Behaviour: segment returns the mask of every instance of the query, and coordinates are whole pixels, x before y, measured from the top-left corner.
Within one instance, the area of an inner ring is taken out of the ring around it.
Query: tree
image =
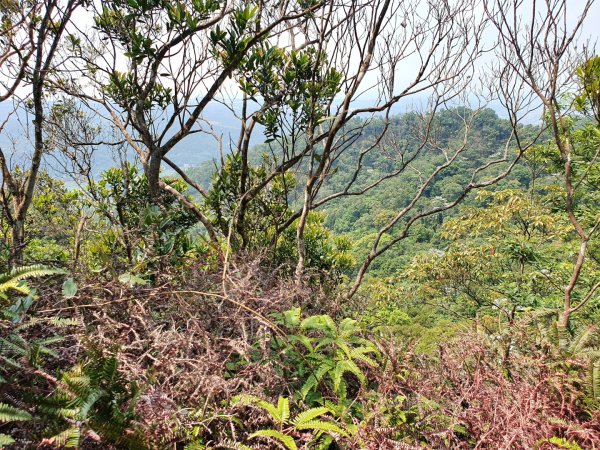
[[[223,5],[209,1],[185,1],[173,5],[163,0],[141,1],[108,0],[88,7],[96,26],[94,30],[81,29],[69,36],[69,62],[54,87],[105,114],[120,135],[115,144],[126,143],[140,158],[147,179],[149,201],[164,208],[163,199],[166,192],[192,211],[215,247],[220,238],[242,251],[250,246],[255,207],[265,197],[261,194],[279,182],[289,203],[289,214],[264,212],[275,228],[270,244],[277,246],[278,236],[294,225],[297,249],[296,282],[301,285],[306,261],[305,229],[310,212],[329,203],[384,188],[389,179],[405,179],[414,186],[405,195],[411,199],[388,217],[374,236],[348,296],[354,295],[373,261],[408,236],[413,225],[457,206],[474,190],[491,186],[509,174],[521,157],[540,137],[521,125],[523,117],[531,113],[539,91],[532,87],[527,74],[540,75],[526,55],[533,55],[542,32],[521,44],[522,23],[506,19],[509,10],[518,15],[526,6],[520,3],[486,1],[483,15],[474,0],[434,2],[383,0],[355,0],[341,6],[327,0],[278,5],[268,3]],[[214,223],[206,190],[192,179],[168,157],[170,151],[195,132],[214,135],[221,152],[221,177],[229,177],[223,154],[223,137],[216,136],[205,112],[209,104],[225,104],[239,121],[239,136],[228,147],[240,169],[232,188],[227,223]],[[487,114],[482,95],[468,97],[467,93],[483,93],[501,101],[507,112],[512,132],[501,155],[480,158],[472,140],[474,123]],[[552,60],[561,65],[590,6],[584,6],[582,17],[573,30],[558,30],[555,19],[566,16],[565,2],[555,1],[557,7],[541,8],[532,20],[539,27],[550,26],[550,32],[567,36],[554,51]],[[413,116],[411,136],[399,138],[389,131],[391,111],[402,100],[424,93],[430,98],[423,112]],[[445,201],[434,204],[423,200],[439,181],[452,174],[453,167],[466,157],[476,161],[468,174],[444,183]],[[201,206],[163,181],[159,172],[165,162],[206,202]],[[255,137],[262,132],[269,157],[260,177],[255,176],[249,150]],[[393,162],[386,172],[370,178],[366,164],[371,155],[387,152]],[[339,190],[327,190],[341,160],[355,168]],[[494,66],[489,75],[479,62],[481,55],[493,51],[506,64]],[[444,119],[460,126],[460,136],[443,135]],[[497,42],[483,40],[489,23],[501,31]],[[416,159],[429,158],[436,163],[416,175]],[[372,123],[377,125],[367,141],[363,132]],[[412,67],[412,76],[397,77],[399,71]],[[520,74],[516,66],[520,60],[530,65]],[[292,172],[296,180],[288,185],[284,179]],[[359,141],[363,145],[359,153],[350,151]],[[376,98],[361,100],[366,91]],[[440,118],[443,109],[453,112]],[[518,37],[512,45],[510,35]]]
[[[481,190],[474,205],[462,209],[457,217],[447,220],[442,227],[442,234],[451,244],[442,252],[430,252],[416,256],[409,268],[403,275],[414,282],[414,290],[427,298],[431,298],[462,315],[470,316],[499,313],[505,322],[511,323],[516,319],[517,313],[538,308],[554,308],[561,281],[565,279],[562,257],[573,246],[566,219],[553,208],[552,196],[537,197],[533,198],[521,189],[505,189],[494,192]]]
[[[512,1],[495,1],[486,4],[486,13],[500,37],[498,70],[505,77],[513,77],[526,87],[529,97],[535,99],[537,108],[543,109],[543,117],[555,147],[557,161],[562,167],[561,172],[564,200],[563,207],[571,225],[579,240],[579,248],[573,265],[570,279],[564,288],[563,311],[558,325],[565,329],[569,326],[571,314],[584,306],[594,295],[600,284],[593,285],[585,292],[575,294],[581,283],[581,274],[588,254],[590,242],[600,225],[597,209],[587,202],[579,200],[580,192],[590,180],[595,191],[593,178],[597,165],[598,146],[594,136],[597,132],[599,105],[596,93],[599,74],[597,58],[589,59],[586,46],[578,49],[575,43],[587,15],[594,1],[585,1],[575,17],[567,13],[567,2],[563,0],[554,0],[540,4],[535,3],[532,12],[522,18],[518,13],[520,2]],[[596,124],[589,124],[582,129],[577,124],[577,110],[595,120]],[[501,87],[506,106],[513,105],[510,84],[506,84]],[[574,23],[572,27],[563,26],[573,19]],[[582,299],[575,305],[576,297]],[[575,97],[568,101],[568,95]]]
[[[9,265],[16,266],[22,263],[23,251],[26,244],[25,227],[27,214],[33,198],[36,181],[40,168],[43,154],[46,149],[44,131],[45,118],[44,113],[44,104],[48,89],[49,78],[57,69],[59,63],[56,59],[59,48],[74,11],[79,5],[79,0],[51,0],[17,3],[10,3],[9,7],[2,10],[2,26],[8,28],[1,42],[4,47],[0,69],[2,78],[6,77],[9,82],[2,82],[6,91],[0,94],[0,100],[11,98],[19,105],[25,108],[32,117],[30,125],[33,126],[31,159],[28,167],[14,167],[4,150],[0,148],[0,166],[2,173],[2,183],[0,194],[3,206],[2,211],[12,231],[12,239],[9,260]],[[17,87],[27,93],[23,99],[17,95]],[[8,118],[3,121],[3,127]]]
[[[98,31],[89,37],[85,30],[81,31],[75,41],[76,66],[85,65],[91,69],[62,81],[61,88],[67,92],[104,108],[129,145],[139,154],[148,180],[151,202],[160,204],[161,190],[178,195],[159,179],[161,166],[164,161],[185,178],[185,174],[168,158],[168,153],[185,138],[196,133],[211,133],[210,124],[203,116],[207,104],[222,102],[230,79],[241,66],[263,67],[269,58],[277,59],[273,52],[267,53],[269,39],[275,39],[291,27],[323,7],[323,3],[287,3],[281,7],[266,2],[254,7],[243,3],[223,4],[213,1],[196,1],[173,3],[165,1],[137,2],[105,1],[96,9],[91,8]],[[179,196],[180,200],[195,213],[206,229],[212,241],[217,241],[211,222],[196,205]],[[206,192],[200,188],[199,193],[205,197]]]
[[[353,189],[370,151],[379,151],[391,108],[409,96],[427,92],[433,96],[425,122],[435,115],[436,110],[465,89],[475,60],[486,50],[480,41],[485,24],[475,12],[473,0],[422,5],[420,1],[356,0],[342,6],[324,0],[306,3],[286,3],[283,7],[264,2],[254,7],[242,3],[224,6],[214,2],[181,2],[174,5],[163,1],[141,2],[106,1],[92,11],[99,33],[81,30],[73,40],[76,65],[87,68],[58,83],[65,92],[104,109],[129,146],[139,154],[148,180],[151,201],[160,205],[161,190],[170,190],[159,178],[163,161],[175,170],[205,199],[207,193],[170,160],[167,153],[193,133],[213,133],[203,114],[210,103],[226,103],[239,120],[239,139],[230,143],[230,151],[241,157],[237,207],[229,225],[244,247],[249,242],[247,216],[250,205],[271,182],[289,171],[298,174],[297,186],[303,186],[303,203],[277,229],[278,234],[297,222],[297,280],[301,280],[306,257],[304,238],[305,223],[310,212],[331,200],[357,194]],[[336,162],[360,136],[369,119],[377,115],[387,118],[372,144],[357,157],[355,176],[343,190],[321,199],[318,194],[334,171]],[[265,176],[252,185],[249,153],[252,137],[262,130],[273,161]],[[181,195],[177,197],[196,214],[214,243],[219,234],[203,209]],[[411,78],[398,83],[395,76],[399,68],[415,64]],[[384,180],[398,176],[406,167],[387,174],[362,191],[378,188]],[[365,104],[360,98],[366,90],[378,98]],[[239,103],[226,98],[231,90],[241,97]]]

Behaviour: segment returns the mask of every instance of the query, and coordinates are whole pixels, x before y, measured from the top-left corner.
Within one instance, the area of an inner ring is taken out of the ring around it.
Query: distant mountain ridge
[[[185,169],[197,166],[219,156],[219,146],[215,138],[205,132],[199,132],[191,135],[184,139],[167,154],[171,160]],[[7,155],[12,155],[12,161],[18,164],[26,161],[31,147],[28,137],[27,123],[28,119],[26,111],[20,110],[18,114],[14,114],[9,118],[0,134],[0,146]],[[202,118],[213,126],[213,130],[207,130],[222,138],[223,151],[228,151],[229,147],[237,138],[239,131],[237,126],[238,122],[231,110],[221,104],[215,102],[208,104]],[[118,163],[108,146],[99,146],[94,153],[93,167],[96,175]],[[12,105],[0,102],[0,124],[4,121],[13,110]],[[55,176],[62,177],[51,158],[45,157],[44,162],[44,167]],[[132,150],[128,155],[128,159],[134,160],[134,154]],[[256,133],[258,143],[263,133]]]

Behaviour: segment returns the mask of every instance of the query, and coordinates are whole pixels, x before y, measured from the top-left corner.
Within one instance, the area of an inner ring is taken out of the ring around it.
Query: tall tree
[[[56,58],[73,13],[79,5],[79,0],[42,0],[36,1],[10,2],[2,11],[2,25],[6,30],[1,41],[3,46],[0,69],[4,91],[0,95],[0,100],[12,99],[14,103],[26,108],[31,115],[31,123],[25,125],[33,128],[31,143],[32,148],[29,162],[21,167],[13,165],[4,149],[0,148],[0,167],[2,171],[2,185],[0,192],[3,205],[2,211],[12,231],[9,264],[14,266],[22,263],[23,251],[26,244],[25,231],[27,214],[33,198],[35,185],[45,149],[44,134],[44,106],[49,77],[57,70],[58,63]]]
[[[82,71],[61,85],[66,91],[104,109],[130,146],[139,154],[149,183],[151,202],[160,205],[163,190],[175,195],[192,210],[205,227],[212,241],[216,241],[216,235],[211,222],[201,209],[160,180],[161,165],[166,163],[179,173],[184,174],[169,158],[168,153],[191,134],[212,132],[205,110],[209,104],[223,102],[233,74],[244,64],[262,65],[269,56],[261,53],[267,49],[269,41],[277,39],[294,26],[324,7],[324,2],[259,3],[253,6],[245,2],[221,3],[214,1],[188,1],[173,3],[166,1],[110,1],[101,2],[91,9],[98,33],[81,30],[76,50],[76,67],[84,65],[91,70]]]
[[[577,45],[577,38],[595,1],[587,0],[581,4],[579,10],[571,11],[572,2],[564,0],[554,0],[541,3],[534,2],[526,12],[520,1],[503,1],[486,2],[486,12],[499,36],[498,70],[504,79],[513,77],[525,86],[531,97],[535,99],[538,110],[542,110],[545,123],[551,135],[562,169],[561,173],[564,198],[563,208],[579,241],[578,251],[575,256],[570,279],[564,288],[563,311],[559,324],[563,329],[568,327],[572,313],[578,310],[591,299],[600,285],[599,283],[587,288],[580,277],[588,254],[590,241],[595,236],[600,224],[598,209],[579,200],[580,192],[588,183],[596,170],[598,151],[589,151],[590,140],[577,139],[578,130],[573,121],[576,107],[587,112],[597,120],[598,114],[597,96],[592,90],[597,89],[598,65],[595,59],[585,62],[590,57],[586,45]],[[503,91],[503,97],[510,109],[511,89],[507,84]],[[566,100],[568,95],[575,96],[575,102]],[[594,209],[590,212],[585,210],[589,205]],[[579,304],[575,304],[575,298],[581,298]],[[585,292],[577,292],[579,286]]]

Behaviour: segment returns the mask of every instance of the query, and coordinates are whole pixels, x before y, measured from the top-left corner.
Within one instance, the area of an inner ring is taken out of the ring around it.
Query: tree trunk
[[[302,213],[299,219],[297,230],[297,237],[296,235],[297,243],[298,259],[295,274],[295,278],[296,284],[299,288],[302,284],[302,283],[306,261],[306,251],[304,235],[307,219],[311,208],[312,194],[312,186],[315,179],[309,176],[305,190],[305,195]]]
[[[12,239],[9,257],[9,267],[13,268],[18,267],[23,265],[23,254],[25,246],[25,229],[23,220],[18,219],[13,223],[12,230]]]
[[[160,155],[155,152],[152,152],[147,162],[144,166],[145,173],[147,178],[149,191],[149,200],[151,204],[158,205],[161,203],[160,171],[161,161]]]

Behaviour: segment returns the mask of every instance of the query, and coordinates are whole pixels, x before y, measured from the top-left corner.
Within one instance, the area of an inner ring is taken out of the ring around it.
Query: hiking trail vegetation
[[[589,32],[598,1],[444,0],[295,0],[291,1],[147,0],[0,0],[0,447],[10,449],[391,449],[600,449],[600,60]]]

